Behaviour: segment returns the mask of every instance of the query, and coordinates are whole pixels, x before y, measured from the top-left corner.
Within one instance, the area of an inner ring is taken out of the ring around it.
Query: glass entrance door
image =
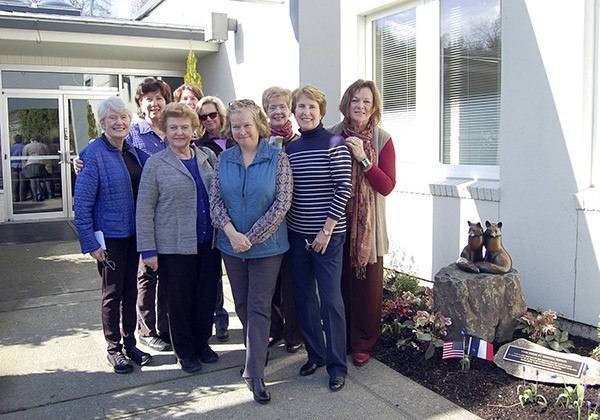
[[[89,142],[100,134],[100,127],[97,115],[98,104],[109,94],[59,94],[48,97],[7,97],[7,105],[10,146],[10,180],[5,185],[5,189],[10,188],[12,196],[10,220],[32,220],[52,218],[73,218],[73,196],[75,177],[72,167],[72,160]]]
[[[9,135],[11,140],[10,155],[12,198],[12,214],[19,219],[21,215],[64,215],[64,207],[60,166],[61,162],[60,147],[60,123],[59,118],[60,108],[58,98],[8,98],[7,104]]]

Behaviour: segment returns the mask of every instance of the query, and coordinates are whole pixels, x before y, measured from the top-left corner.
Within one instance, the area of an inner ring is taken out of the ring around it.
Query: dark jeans
[[[341,290],[342,257],[345,234],[333,234],[324,255],[305,248],[305,240],[312,242],[315,236],[301,234],[288,230],[288,237],[290,244],[290,254],[296,310],[301,329],[304,337],[309,362],[318,364],[326,362],[328,372],[331,377],[346,376],[347,372],[346,357],[346,332],[345,313]],[[325,342],[323,336],[323,328],[325,332]]]
[[[191,358],[199,354],[205,347],[212,334],[212,330],[217,284],[221,271],[221,260],[219,250],[211,248],[211,242],[198,245],[198,253],[194,255],[168,254],[158,254],[159,275],[167,291],[170,331],[173,348],[178,358]]]
[[[136,235],[126,238],[105,238],[108,257],[115,265],[115,270],[103,266],[102,263],[98,262],[98,269],[102,279],[102,323],[104,335],[108,345],[108,353],[113,354],[123,349],[121,347],[130,348],[135,346],[136,340],[134,335],[136,322],[137,274],[137,268],[139,256],[136,247]]]

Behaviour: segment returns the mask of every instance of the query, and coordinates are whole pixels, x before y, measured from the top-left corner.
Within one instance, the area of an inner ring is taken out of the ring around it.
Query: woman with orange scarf
[[[386,224],[385,197],[391,193],[395,186],[395,151],[390,134],[378,127],[382,114],[381,95],[373,82],[359,79],[347,88],[339,104],[339,110],[344,116],[344,120],[329,130],[336,134],[341,134],[344,138],[353,158],[352,165],[352,193],[346,209],[348,234],[344,248],[344,256],[342,276],[342,292],[345,306],[346,316],[348,351],[352,353],[354,363],[357,367],[367,363],[379,335],[383,287],[383,257],[387,252],[389,247]]]

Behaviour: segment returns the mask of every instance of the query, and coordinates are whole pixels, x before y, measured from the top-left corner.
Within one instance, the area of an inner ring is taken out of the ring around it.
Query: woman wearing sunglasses
[[[152,361],[150,355],[137,349],[135,335],[136,321],[137,271],[139,256],[136,247],[135,205],[144,161],[147,155],[137,148],[125,142],[131,126],[131,111],[120,97],[112,97],[99,104],[98,115],[103,131],[102,135],[81,151],[81,157],[86,163],[76,179],[74,199],[75,209],[75,221],[83,254],[88,253],[98,261],[98,270],[102,278],[102,323],[104,335],[108,345],[108,361],[116,373],[130,373],[133,369],[129,359],[142,366]]]
[[[206,147],[213,151],[217,156],[224,150],[228,149],[235,145],[235,141],[226,138],[222,133],[223,126],[226,116],[226,109],[224,104],[218,97],[212,96],[206,96],[200,100],[196,108],[200,123],[200,130],[203,134],[200,138],[194,141],[195,145],[200,148]],[[228,312],[224,307],[224,300],[222,279],[220,279],[218,285],[214,317],[215,332],[217,340],[224,342],[229,340],[229,334],[228,330],[229,320]]]

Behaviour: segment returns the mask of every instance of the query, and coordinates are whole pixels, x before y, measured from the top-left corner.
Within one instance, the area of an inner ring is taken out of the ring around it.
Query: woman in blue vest
[[[238,145],[221,153],[215,170],[211,191],[211,215],[214,226],[218,228],[217,245],[222,254],[230,281],[237,315],[242,323],[246,348],[246,361],[242,375],[257,402],[264,404],[270,402],[270,394],[264,384],[264,368],[266,363],[270,324],[271,303],[283,254],[289,249],[285,216],[291,204],[293,184],[288,158],[284,152],[268,144],[269,126],[265,112],[251,100],[238,100],[229,104],[224,131],[227,138],[233,138]]]

